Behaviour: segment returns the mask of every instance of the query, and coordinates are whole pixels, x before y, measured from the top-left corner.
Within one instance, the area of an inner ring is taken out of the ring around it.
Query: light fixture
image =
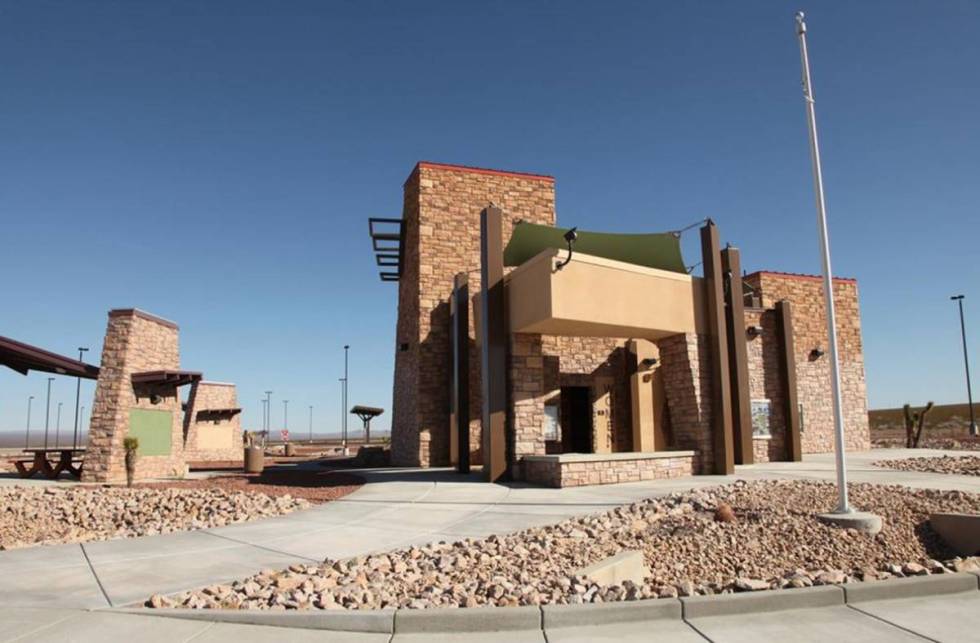
[[[560,270],[564,267],[571,261],[573,252],[573,245],[577,238],[577,227],[573,227],[566,232],[563,237],[568,246],[568,255],[563,262],[556,265],[556,270]]]
[[[811,350],[810,355],[812,360],[818,359],[825,355],[825,352],[823,348],[819,346]]]
[[[746,328],[747,333],[750,338],[754,338],[762,334],[762,327],[757,325],[751,325]]]
[[[658,362],[657,358],[646,358],[641,361],[641,366],[645,369],[653,368]]]

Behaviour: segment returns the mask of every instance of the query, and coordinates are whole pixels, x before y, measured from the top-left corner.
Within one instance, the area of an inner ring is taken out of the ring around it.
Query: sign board
[[[751,399],[751,412],[753,432],[753,437],[771,437],[770,423],[771,411],[771,401],[768,399]]]
[[[282,441],[287,442],[289,441],[289,431],[284,429],[280,431],[280,433]]]

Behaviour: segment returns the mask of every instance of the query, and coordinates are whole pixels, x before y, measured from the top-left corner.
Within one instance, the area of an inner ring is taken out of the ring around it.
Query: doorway
[[[567,386],[561,388],[561,405],[562,449],[564,453],[592,453],[592,448],[593,415],[590,388],[581,386]]]

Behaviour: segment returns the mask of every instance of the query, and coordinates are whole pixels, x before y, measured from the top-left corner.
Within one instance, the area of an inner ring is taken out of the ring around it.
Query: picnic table
[[[29,478],[40,472],[50,479],[56,479],[63,470],[77,478],[81,477],[82,464],[81,459],[85,451],[85,448],[59,447],[52,447],[48,448],[27,448],[22,451],[26,454],[33,454],[33,459],[15,459],[13,462],[21,478]],[[59,455],[57,462],[53,467],[49,459],[49,454],[58,453]],[[79,465],[74,465],[77,460]]]

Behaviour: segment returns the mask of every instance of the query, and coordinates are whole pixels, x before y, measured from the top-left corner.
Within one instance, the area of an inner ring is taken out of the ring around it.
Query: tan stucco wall
[[[704,327],[703,288],[700,280],[690,276],[577,253],[573,254],[572,261],[559,270],[554,267],[568,256],[565,250],[545,250],[509,274],[507,285],[511,331],[573,336],[614,337],[633,337],[653,340],[681,333],[701,332]]]

